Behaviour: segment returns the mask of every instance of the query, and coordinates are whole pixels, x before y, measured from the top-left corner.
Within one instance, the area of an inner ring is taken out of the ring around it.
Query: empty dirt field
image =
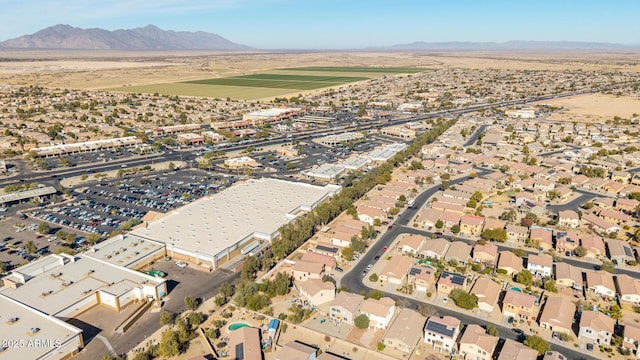
[[[604,122],[612,119],[616,116],[627,119],[633,116],[633,114],[640,114],[640,97],[627,97],[599,94],[591,94],[542,102],[538,104],[550,104],[563,107],[562,111],[552,114],[548,120],[576,122]]]

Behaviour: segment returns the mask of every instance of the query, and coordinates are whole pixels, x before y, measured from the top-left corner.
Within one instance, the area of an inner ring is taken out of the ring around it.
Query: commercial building
[[[267,109],[259,110],[247,113],[243,115],[243,121],[254,121],[252,122],[269,120],[270,119],[279,120],[291,117],[300,114],[303,110],[300,108],[273,108]]]
[[[40,147],[31,149],[31,152],[39,156],[47,157],[50,156],[57,156],[72,153],[77,153],[124,147],[132,147],[143,143],[137,136],[130,136],[119,138],[98,140],[83,142]]]
[[[258,240],[269,242],[279,235],[279,227],[294,220],[299,216],[313,209],[327,198],[339,192],[341,188],[335,185],[317,186],[274,179],[258,179],[247,181],[213,195],[205,197],[175,210],[158,220],[131,232],[133,236],[166,244],[168,256],[188,261],[208,269],[214,269],[241,252],[242,248]]]

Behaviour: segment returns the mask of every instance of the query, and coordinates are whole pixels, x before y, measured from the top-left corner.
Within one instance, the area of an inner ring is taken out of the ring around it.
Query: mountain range
[[[371,49],[388,50],[412,50],[435,51],[528,51],[553,50],[629,50],[638,48],[635,47],[612,43],[596,42],[560,41],[528,41],[514,40],[500,43],[496,42],[424,42],[420,41],[406,44],[399,44],[386,47],[369,48]]]
[[[85,29],[64,25],[56,25],[39,31],[31,35],[26,35],[16,38],[0,42],[0,49],[45,49],[78,50],[218,50],[226,51],[237,50],[251,50],[251,47],[235,43],[216,34],[201,31],[191,32],[164,30],[152,25],[139,28],[111,31],[98,28]]]

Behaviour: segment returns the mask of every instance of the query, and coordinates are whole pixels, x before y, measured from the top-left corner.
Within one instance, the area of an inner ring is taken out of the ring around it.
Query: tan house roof
[[[385,264],[379,275],[389,278],[401,279],[408,273],[409,267],[413,264],[414,260],[413,258],[407,256],[403,256],[394,256],[389,259]]]
[[[311,354],[317,354],[317,349],[307,345],[300,343],[296,341],[290,341],[282,347],[277,354],[276,360],[307,360]]]
[[[396,339],[410,346],[416,345],[421,338],[423,329],[426,321],[426,317],[410,309],[402,308],[399,312],[396,318],[390,326],[384,336],[387,339]]]
[[[505,251],[500,253],[498,264],[498,268],[513,268],[516,272],[520,272],[523,268],[523,263],[522,259],[513,253],[509,251]]]
[[[497,360],[536,360],[538,356],[537,351],[526,346],[520,343],[510,339],[506,339],[504,344],[502,348],[499,353]]]
[[[483,302],[492,305],[496,303],[500,295],[502,290],[502,286],[498,283],[491,279],[487,277],[481,277],[477,279],[470,292],[478,297],[478,303]]]
[[[398,247],[402,247],[406,246],[409,247],[417,252],[420,248],[422,244],[425,240],[425,237],[421,235],[411,234],[403,234],[398,242]]]
[[[480,326],[476,324],[470,324],[466,326],[463,334],[460,338],[459,343],[460,345],[467,344],[473,344],[477,346],[483,350],[487,352],[487,354],[492,354],[494,351],[499,339],[498,337],[487,334],[485,329]]]
[[[464,214],[466,215],[463,215],[460,221],[461,225],[466,225],[476,227],[481,226],[484,222],[485,218],[481,216],[479,216],[468,214]]]
[[[484,225],[484,229],[503,229],[505,226],[506,222],[502,220],[494,218],[486,218]]]
[[[579,216],[578,213],[572,210],[562,210],[564,211],[559,211],[558,216],[561,220],[562,219],[579,220]]]
[[[537,265],[544,266],[551,268],[553,265],[553,258],[552,256],[548,254],[541,253],[539,254],[533,254],[529,255],[528,259],[528,263]]]
[[[555,280],[565,279],[569,279],[577,283],[582,284],[583,280],[582,269],[571,265],[567,263],[563,262],[559,262],[555,264]]]
[[[336,296],[331,305],[333,307],[340,307],[345,309],[353,314],[357,311],[364,300],[364,296],[357,294],[351,293],[344,291],[340,291]]]
[[[365,300],[360,309],[361,312],[374,315],[382,318],[386,317],[391,307],[395,306],[395,303],[393,299],[386,297],[384,297],[378,300],[371,298]]]
[[[558,296],[551,297],[548,297],[541,314],[539,321],[539,323],[546,323],[550,325],[554,328],[558,327],[564,329],[571,329],[573,320],[576,310],[576,305],[566,298]]]
[[[308,273],[315,274],[319,274],[323,272],[325,267],[323,263],[303,261],[304,260],[298,260],[294,266],[294,271],[298,271]]]
[[[603,270],[597,271],[586,271],[586,279],[588,287],[602,286],[615,292],[616,290],[612,274]]]
[[[477,258],[479,254],[480,255],[486,258],[488,257],[491,258],[496,259],[498,254],[498,249],[497,245],[494,244],[489,242],[485,242],[484,244],[476,244],[473,248],[473,252],[474,258]]]
[[[625,274],[616,275],[619,293],[621,295],[640,295],[640,280],[631,277],[631,276]]]
[[[592,329],[598,332],[602,331],[606,331],[613,334],[615,324],[615,320],[612,319],[599,311],[594,311],[588,310],[582,312],[579,324],[580,327],[587,327]]]
[[[459,261],[466,262],[469,260],[472,248],[471,246],[465,242],[459,241],[452,241],[444,257],[448,260],[454,259]]]
[[[514,290],[508,289],[505,294],[503,301],[504,304],[510,304],[515,306],[513,307],[519,308],[523,307],[529,309],[533,308],[535,305],[535,296],[516,291]]]
[[[442,238],[439,238],[431,240],[428,239],[425,243],[422,249],[422,252],[431,251],[437,254],[439,254],[439,256],[443,256],[445,252],[448,248],[450,244],[451,243],[447,240]]]
[[[326,255],[311,251],[305,252],[300,260],[302,261],[320,263],[324,264],[326,268],[335,268],[336,264],[336,259],[332,256]]]
[[[324,282],[319,279],[309,279],[302,282],[296,282],[296,286],[302,290],[302,292],[309,294],[309,296],[314,296],[322,291],[331,290],[335,291],[335,285],[330,281]]]
[[[260,329],[251,327],[244,327],[232,332],[229,336],[230,354],[231,358],[242,358],[248,360],[262,360],[262,355],[260,339]],[[242,353],[238,355],[237,351],[241,346]]]

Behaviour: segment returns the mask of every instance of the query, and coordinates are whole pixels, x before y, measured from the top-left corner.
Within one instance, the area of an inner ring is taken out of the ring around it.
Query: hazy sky
[[[559,40],[640,44],[640,0],[407,0],[50,0],[0,0],[0,41],[31,33],[56,24],[65,24],[85,28],[97,27],[110,30],[135,28],[153,24],[166,30],[187,31],[204,31],[216,33],[235,42],[263,49],[290,49],[303,48],[326,49],[350,49],[415,42],[535,40],[554,41]]]

